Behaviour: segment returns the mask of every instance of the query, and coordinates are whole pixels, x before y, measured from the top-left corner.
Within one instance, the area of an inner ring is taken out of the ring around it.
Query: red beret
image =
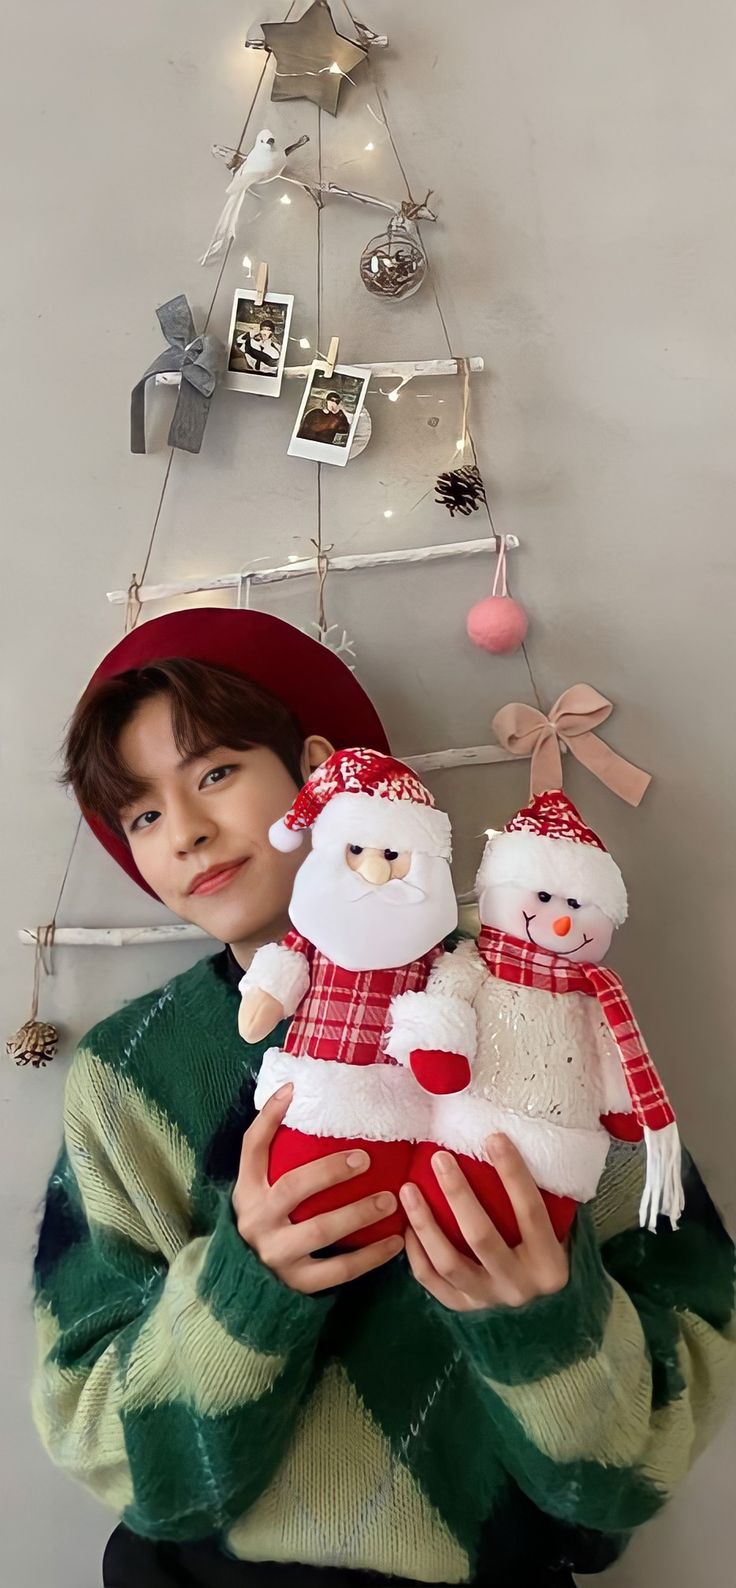
[[[228,668],[276,696],[294,715],[305,737],[320,733],[338,749],[355,745],[387,752],[391,747],[372,703],[348,667],[330,649],[279,618],[261,612],[221,608],[198,608],[173,612],[144,623],[132,630],[107,654],[94,673],[85,693],[88,697],[103,680],[164,659],[183,658]],[[84,811],[86,821],[103,846],[134,881],[155,897],[139,872],[127,843],[97,816]]]

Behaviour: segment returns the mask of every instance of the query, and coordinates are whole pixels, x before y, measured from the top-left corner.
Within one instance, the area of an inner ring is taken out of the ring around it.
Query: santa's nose
[[[365,850],[356,869],[364,879],[375,885],[383,885],[391,879],[391,863],[378,851]]]
[[[553,930],[557,936],[564,937],[569,933],[572,925],[571,917],[564,916],[556,919],[553,923]]]

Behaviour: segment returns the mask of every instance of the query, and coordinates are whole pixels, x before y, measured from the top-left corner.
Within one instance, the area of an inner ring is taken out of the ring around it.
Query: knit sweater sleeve
[[[300,1295],[282,1284],[239,1237],[231,1208],[231,1187],[210,1189],[218,1205],[197,1234],[190,1197],[194,1172],[190,1144],[127,1076],[82,1047],[75,1057],[67,1084],[64,1146],[49,1185],[35,1268],[35,1309],[38,1351],[32,1398],[35,1423],[51,1459],[116,1509],[136,1532],[163,1539],[188,1539],[216,1533],[243,1514],[267,1486],[291,1438],[330,1299]]]
[[[636,1212],[643,1179],[641,1148],[617,1144],[596,1204],[580,1212],[572,1244],[570,1280],[564,1291],[516,1309],[499,1308],[481,1314],[442,1313],[478,1380],[481,1395],[499,1434],[505,1467],[540,1509],[565,1522],[610,1533],[627,1533],[656,1512],[684,1476],[727,1410],[736,1380],[733,1247],[691,1161],[686,1174],[686,1208],[679,1231],[672,1232],[662,1219],[656,1235],[637,1227]]]

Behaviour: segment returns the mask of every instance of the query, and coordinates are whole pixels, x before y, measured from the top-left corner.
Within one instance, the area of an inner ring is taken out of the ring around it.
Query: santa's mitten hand
[[[420,1086],[430,1094],[443,1094],[462,1091],[469,1085],[477,1040],[477,1023],[474,1008],[464,1000],[452,995],[409,992],[394,998],[390,1010],[392,1025],[388,1040],[385,1045],[386,1052],[400,1063],[410,1068]]]
[[[238,1019],[238,1026],[241,1037],[248,1043],[255,1043],[266,1037],[284,1018],[284,1009],[282,1004],[270,994],[256,987],[250,987],[245,992],[241,1001]]]
[[[467,1088],[470,1082],[471,1070],[469,1061],[464,1054],[434,1049],[413,1049],[409,1055],[409,1065],[419,1085],[428,1093],[439,1095],[461,1092]]]

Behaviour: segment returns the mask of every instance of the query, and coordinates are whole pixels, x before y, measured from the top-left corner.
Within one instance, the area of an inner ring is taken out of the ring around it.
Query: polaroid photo
[[[255,305],[255,290],[237,289],[234,297],[228,341],[228,363],[222,383],[230,389],[278,398],[280,393],[287,352],[294,296],[268,292],[262,306]]]
[[[329,379],[320,363],[314,363],[309,376],[288,450],[290,455],[343,466],[347,463],[370,379],[370,371],[357,367],[337,366]]]

